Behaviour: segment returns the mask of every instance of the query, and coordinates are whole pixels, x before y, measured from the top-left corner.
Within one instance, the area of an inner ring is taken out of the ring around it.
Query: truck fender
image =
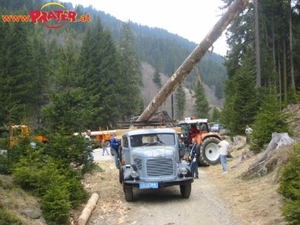
[[[132,175],[131,177],[131,173],[133,170],[138,171],[136,170],[130,165],[126,165],[122,167],[123,174],[123,178],[124,182],[126,180],[133,180]],[[134,179],[139,179],[139,177],[138,177]]]

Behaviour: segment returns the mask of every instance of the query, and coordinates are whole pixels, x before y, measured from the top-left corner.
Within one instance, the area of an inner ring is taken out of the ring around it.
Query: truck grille
[[[172,175],[173,173],[173,162],[171,158],[158,158],[154,159],[151,159],[147,160],[147,175],[150,176],[165,176]]]

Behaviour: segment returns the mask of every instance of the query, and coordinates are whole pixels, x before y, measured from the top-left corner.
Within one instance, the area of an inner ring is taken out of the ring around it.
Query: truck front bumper
[[[163,181],[152,181],[148,182],[139,180],[127,180],[123,181],[123,186],[139,188],[141,187],[141,184],[153,184],[158,185],[154,187],[157,188],[162,188],[170,186],[179,185],[183,185],[190,184],[194,181],[193,177],[187,177],[183,178],[179,178],[175,180]]]

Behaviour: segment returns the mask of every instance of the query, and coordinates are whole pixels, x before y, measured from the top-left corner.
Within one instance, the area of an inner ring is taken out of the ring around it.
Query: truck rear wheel
[[[133,200],[133,192],[132,187],[130,187],[124,186],[123,188],[125,196],[125,200],[128,202],[132,202]]]
[[[219,163],[220,163],[220,159],[218,149],[218,144],[220,141],[218,138],[214,137],[209,137],[205,139],[204,139],[201,144],[200,147],[200,154],[198,161],[200,165],[204,166],[215,165]]]
[[[182,198],[189,198],[191,191],[191,184],[187,184],[185,185],[180,185],[180,190]]]

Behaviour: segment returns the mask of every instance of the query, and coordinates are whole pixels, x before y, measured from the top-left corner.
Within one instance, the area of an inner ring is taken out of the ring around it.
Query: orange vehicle
[[[221,139],[221,135],[216,132],[211,132],[208,125],[208,119],[196,119],[193,117],[189,118],[185,118],[185,121],[180,121],[178,125],[180,126],[182,131],[182,135],[185,139],[186,145],[191,147],[191,141],[192,137],[196,137],[197,147],[198,147],[199,155],[198,161],[200,165],[204,165],[204,166],[217,164],[220,162],[218,150],[218,144]],[[193,133],[191,128],[196,128],[198,133]]]
[[[13,125],[10,127],[9,142],[9,147],[11,147],[17,144],[17,143],[20,138],[25,138],[23,137],[29,136],[30,131],[27,125]],[[47,143],[47,138],[41,135],[37,136],[35,136],[33,141],[37,141],[45,143],[46,141]]]
[[[116,134],[116,130],[108,130],[104,131],[91,131],[91,138],[94,144],[101,143],[103,139],[105,142],[107,147],[110,147],[110,141],[114,134]]]

